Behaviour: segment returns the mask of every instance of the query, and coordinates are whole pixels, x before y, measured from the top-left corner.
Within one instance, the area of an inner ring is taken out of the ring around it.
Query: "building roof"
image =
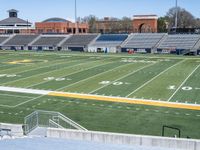
[[[44,22],[72,22],[70,21],[62,18],[58,18],[56,17],[54,18],[50,18],[43,21]]]
[[[133,19],[158,19],[158,16],[153,14],[149,15],[135,15],[134,14]]]
[[[8,10],[8,12],[18,12],[18,10],[13,9],[9,9],[11,10]]]
[[[0,21],[0,25],[9,25],[22,24],[27,24],[27,21],[26,21],[22,19],[13,17],[8,17],[10,18],[7,18],[3,20]],[[33,23],[28,22],[29,25]]]

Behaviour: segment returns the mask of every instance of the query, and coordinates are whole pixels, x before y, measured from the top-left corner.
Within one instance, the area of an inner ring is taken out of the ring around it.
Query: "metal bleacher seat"
[[[95,42],[90,45],[91,46],[104,46],[109,47],[120,46],[122,42],[126,40],[128,36],[127,34],[103,34],[105,35],[101,35]]]
[[[40,38],[31,45],[33,46],[56,46],[64,39],[66,38],[64,37],[50,37],[46,36],[48,37],[42,37]]]
[[[123,34],[109,34],[111,35],[108,34],[106,35],[102,35],[96,40],[97,42],[100,41],[98,42],[103,41],[107,42],[112,41],[110,42],[117,41],[115,42],[120,41],[121,42],[125,40],[128,36],[129,35]]]
[[[90,42],[96,38],[98,34],[87,34],[83,35],[73,35],[67,40],[62,44],[62,47],[83,47],[87,46]]]
[[[4,44],[4,46],[23,46],[27,45],[37,37],[39,35],[15,35],[14,37]]]
[[[163,49],[168,49],[172,48],[181,49],[191,49],[195,46],[198,41],[199,41],[200,37],[199,35],[168,35],[166,39],[162,42],[160,44],[158,47],[158,48]]]
[[[130,38],[126,41],[127,42],[123,44],[123,47],[132,48],[151,48],[155,47],[158,42],[162,39],[165,34],[163,33],[138,33],[130,35]]]
[[[0,36],[0,44],[5,41],[8,37],[4,36]]]

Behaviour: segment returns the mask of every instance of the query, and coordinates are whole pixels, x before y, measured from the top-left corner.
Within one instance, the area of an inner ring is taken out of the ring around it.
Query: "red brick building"
[[[51,18],[41,22],[37,22],[35,23],[36,33],[40,33],[38,34],[45,33],[49,33],[62,34],[66,34],[83,33],[87,33],[88,31],[88,24],[84,23],[73,23],[70,21],[60,18]]]
[[[157,22],[158,18],[157,15],[134,15],[133,18],[133,32],[138,33],[156,33],[157,31]]]
[[[120,26],[120,23],[123,24],[121,20],[113,20],[108,17],[105,17],[104,20],[100,20],[96,22],[96,32],[103,33],[109,33],[110,31],[114,31],[116,33],[125,33],[123,32],[130,33],[156,33],[157,31],[157,22],[158,18],[157,15],[134,15],[132,20],[130,20],[130,26],[126,28],[126,27],[117,28],[114,30],[111,29],[117,24],[115,23],[119,23],[118,26]],[[125,24],[127,24],[126,22]]]

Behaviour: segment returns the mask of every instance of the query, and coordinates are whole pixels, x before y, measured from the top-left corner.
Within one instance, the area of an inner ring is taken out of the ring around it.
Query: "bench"
[[[0,136],[2,139],[4,135],[8,135],[8,136],[12,137],[11,133],[11,129],[8,129],[0,128]]]

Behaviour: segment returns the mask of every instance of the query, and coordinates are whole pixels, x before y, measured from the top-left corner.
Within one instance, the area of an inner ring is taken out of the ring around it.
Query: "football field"
[[[22,123],[25,116],[36,110],[41,110],[58,111],[69,117],[89,130],[95,130],[115,132],[154,135],[161,135],[161,130],[163,125],[167,125],[180,128],[182,132],[182,137],[200,138],[200,57],[180,57],[164,55],[131,55],[109,54],[68,53],[28,52],[0,52],[0,122]],[[173,131],[169,131],[169,136],[174,135]]]

